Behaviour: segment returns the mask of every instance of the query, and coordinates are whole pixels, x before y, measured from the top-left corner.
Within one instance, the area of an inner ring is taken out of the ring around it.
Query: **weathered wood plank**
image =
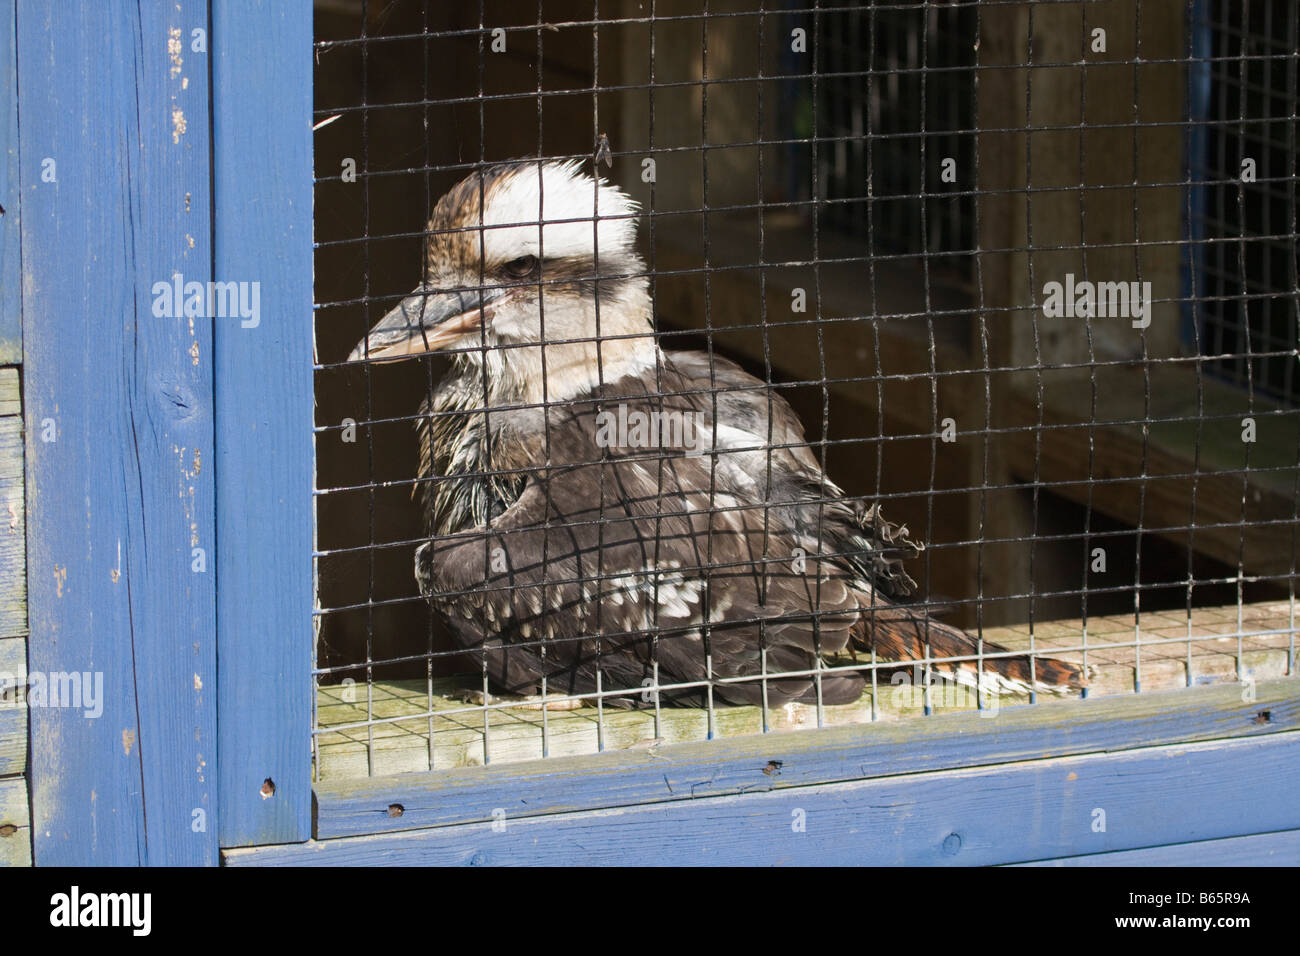
[[[17,22],[18,51],[25,75],[20,88],[24,345],[31,671],[35,674],[78,673],[103,684],[94,707],[31,707],[34,856],[39,864],[206,864],[216,861],[215,826],[197,827],[215,808],[215,576],[193,549],[213,549],[212,321],[158,296],[174,280],[206,283],[211,277],[207,57],[191,48],[192,30],[209,28],[205,0],[55,6],[19,0]]]
[[[27,608],[23,428],[19,414],[4,414],[0,419],[0,638],[27,634]],[[17,407],[17,375],[14,369],[0,370],[0,409]],[[8,399],[9,391],[5,386],[10,379],[13,384],[14,399]]]
[[[16,638],[0,638],[0,776],[19,774],[25,772],[28,741],[28,720],[25,699],[26,672],[27,668],[25,639]]]
[[[369,699],[363,687],[325,686],[318,690],[318,720],[325,733],[318,734],[318,780],[327,782],[367,776],[370,766],[367,750],[373,732],[375,776],[482,765],[484,749],[481,715],[454,693],[455,681],[435,683],[432,699],[425,681],[376,682]],[[1141,688],[1146,691],[1237,681],[1237,608],[1197,608],[1190,625],[1183,614],[1145,612],[1137,629],[1132,615],[1091,618],[1087,626],[1088,665],[1095,667],[1089,695],[1132,694],[1137,684],[1137,650],[1129,644],[1141,640]],[[1291,643],[1289,604],[1261,604],[1242,608],[1242,640],[1243,673],[1260,680],[1287,675]],[[658,727],[652,710],[604,712],[606,749],[623,749],[654,737],[667,744],[704,740],[708,715],[696,709],[662,708]],[[539,710],[514,707],[492,711],[489,749],[492,764],[542,757],[542,716]],[[548,755],[555,757],[597,752],[597,712],[593,706],[575,710],[550,712],[546,725]],[[924,712],[919,674],[881,671],[874,716],[889,720],[916,716]],[[1056,649],[1081,647],[1084,636],[1081,621],[1038,622],[1033,634],[1034,648],[1078,662],[1083,653]],[[758,707],[722,707],[717,710],[715,735],[724,738],[761,732],[763,715]],[[793,704],[768,713],[768,726],[777,732],[817,726],[815,706]],[[873,718],[873,698],[869,689],[855,704],[825,708],[826,726],[869,723]],[[975,709],[975,697],[961,688],[931,691],[934,712]],[[986,639],[1015,649],[1030,647],[1030,629],[1024,625],[986,630]],[[433,766],[429,765],[430,710],[432,706]],[[1007,695],[1001,704],[1019,704],[1025,699]],[[1190,676],[1188,666],[1187,636],[1192,639]],[[381,722],[365,727],[368,716]]]
[[[1229,866],[1300,866],[1300,829],[1205,841],[1033,862],[1015,865],[1031,867],[1089,867],[1166,866],[1188,867]]]
[[[21,395],[19,375],[17,368],[0,368],[0,416],[21,415]]]
[[[20,204],[17,69],[14,2],[4,0],[0,5],[0,207],[5,211],[0,217],[0,365],[15,365],[22,361],[20,255]]]
[[[27,629],[22,429],[19,375],[15,368],[1,368],[0,373],[0,510],[0,521],[9,518],[0,530],[0,777],[25,772],[28,722],[26,705],[18,689],[26,683],[26,642],[20,637]],[[0,365],[14,365],[22,361],[19,149],[17,116],[18,106],[15,3],[0,2],[0,208],[4,209],[0,217]],[[0,866],[30,866],[32,859],[28,793],[25,778],[0,779]]]
[[[355,865],[684,865],[688,864],[897,865],[985,865],[1212,839],[1300,827],[1300,804],[1292,797],[1300,778],[1300,733],[1292,732],[1245,740],[1221,741],[1060,758],[969,770],[956,770],[609,810],[517,819],[503,811],[490,822],[224,853],[226,864]],[[1099,808],[1105,812],[1105,829],[1094,826]]]
[[[32,866],[31,834],[26,781],[21,777],[0,778],[0,867]]]
[[[312,347],[312,8],[308,0],[269,4],[213,4],[215,251],[216,278],[261,283],[261,322],[218,325],[216,336],[218,531],[224,546],[218,554],[220,643],[219,671],[220,743],[220,843],[225,846],[307,839],[310,827],[310,727],[312,643],[313,450]]]
[[[1300,729],[1300,682],[1289,679],[1260,683],[1253,701],[1243,701],[1241,687],[1217,687],[1004,709],[993,719],[966,712],[913,721],[884,721],[869,725],[661,746],[651,754],[644,748],[597,755],[318,784],[317,839],[490,820],[493,809],[503,808],[513,817],[591,810],[933,771],[1127,748],[1261,735]],[[772,760],[780,761],[779,773],[770,773]],[[403,808],[400,817],[389,812],[393,804]]]

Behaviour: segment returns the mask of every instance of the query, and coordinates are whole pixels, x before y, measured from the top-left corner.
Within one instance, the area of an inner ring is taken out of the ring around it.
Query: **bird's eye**
[[[503,268],[506,273],[515,278],[525,278],[531,275],[536,271],[538,264],[537,256],[528,255],[507,262]]]

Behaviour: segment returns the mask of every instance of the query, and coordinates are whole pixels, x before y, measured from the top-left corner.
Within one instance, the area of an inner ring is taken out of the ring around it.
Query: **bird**
[[[1057,659],[1014,654],[937,619],[913,597],[917,586],[904,567],[924,546],[864,499],[848,497],[822,470],[796,413],[775,389],[713,351],[666,351],[656,337],[646,264],[636,248],[640,206],[625,192],[572,160],[528,159],[477,167],[436,202],[426,228],[422,281],[376,323],[350,353],[349,362],[384,363],[444,353],[450,369],[431,387],[416,416],[424,522],[413,566],[420,593],[445,620],[458,648],[479,660],[496,694],[594,696],[611,706],[845,704],[859,700],[872,676],[858,655],[885,662],[926,661],[935,676],[992,691],[1067,693],[1087,685],[1080,667]]]

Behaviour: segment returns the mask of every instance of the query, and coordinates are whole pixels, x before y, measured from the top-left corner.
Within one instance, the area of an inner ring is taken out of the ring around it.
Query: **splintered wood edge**
[[[1140,647],[1133,647],[1135,630],[1132,614],[1089,619],[1086,634],[1090,697],[1135,693],[1140,665],[1141,692],[1238,681],[1238,646],[1242,679],[1260,680],[1288,675],[1294,643],[1290,604],[1271,602],[1253,605],[1194,609],[1190,619],[1177,612],[1149,612],[1141,614]],[[320,732],[316,740],[317,780],[332,780],[483,765],[485,714],[461,698],[462,678],[434,680],[432,768],[430,764],[430,698],[425,680],[375,682],[370,689],[372,719],[403,718],[386,723],[329,732],[329,726],[366,721],[367,703],[364,687],[323,686],[316,689]],[[708,713],[704,709],[661,707],[656,724],[655,709],[623,710],[585,706],[575,710],[543,710],[523,702],[487,712],[490,763],[507,763],[542,758],[544,724],[547,756],[556,757],[703,740],[709,737]],[[854,704],[824,707],[821,727],[901,720],[924,715],[925,689],[913,682],[914,668],[878,671],[875,695],[870,688]],[[1036,623],[1031,641],[1035,652],[1082,664],[1085,651],[1055,651],[1085,644],[1081,620]],[[719,706],[714,711],[713,737],[731,737],[762,732],[762,708]],[[818,727],[816,705],[792,704],[767,710],[770,732]],[[955,684],[932,686],[929,703],[934,714],[977,708],[974,692]],[[1028,624],[986,630],[984,639],[1017,651],[1031,648]],[[983,701],[985,708],[1027,703],[1027,695],[1008,694]]]

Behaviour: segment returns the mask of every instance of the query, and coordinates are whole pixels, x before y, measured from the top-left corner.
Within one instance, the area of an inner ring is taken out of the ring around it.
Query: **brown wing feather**
[[[462,645],[486,655],[489,675],[501,689],[535,694],[545,674],[550,692],[589,693],[597,690],[621,691],[635,702],[658,661],[660,685],[713,681],[715,697],[734,703],[816,701],[819,691],[814,674],[730,682],[777,672],[815,671],[821,656],[874,647],[882,661],[914,658],[974,655],[976,645],[962,632],[890,603],[888,595],[909,589],[900,558],[917,546],[875,512],[832,498],[840,491],[822,477],[803,442],[803,431],[786,402],[754,390],[719,393],[713,453],[696,457],[658,449],[639,452],[596,448],[595,403],[577,403],[553,415],[552,460],[567,463],[530,476],[517,500],[485,528],[435,538],[417,554],[417,574],[427,595],[446,611]],[[674,356],[660,381],[624,381],[600,399],[708,411],[712,423],[712,394],[701,394],[699,359]],[[821,700],[832,705],[858,698],[866,681],[855,672],[821,678]],[[712,382],[735,387],[759,384],[736,367],[716,359]],[[1057,662],[1039,662],[1035,676],[1077,685],[1077,671]],[[1012,681],[1028,680],[1027,662],[1010,658],[985,664]],[[664,696],[687,703],[701,703],[705,695],[696,687]],[[796,445],[772,450],[770,478],[765,447],[769,420],[774,443]],[[893,587],[881,592],[875,574]]]

